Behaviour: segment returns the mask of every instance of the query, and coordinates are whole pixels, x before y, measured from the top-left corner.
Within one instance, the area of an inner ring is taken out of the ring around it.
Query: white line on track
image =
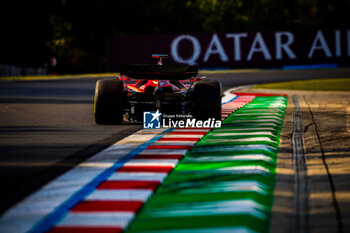
[[[228,102],[232,100],[232,99],[236,97],[236,95],[234,94],[232,94],[232,92],[234,89],[235,88],[230,88],[232,89],[228,89],[226,92],[225,90],[222,100],[223,105]]]

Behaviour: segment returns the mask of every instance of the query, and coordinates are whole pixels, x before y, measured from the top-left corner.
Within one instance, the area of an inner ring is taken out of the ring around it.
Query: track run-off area
[[[6,212],[0,219],[0,232],[121,232],[125,230],[132,232],[268,232],[272,205],[279,137],[285,111],[287,98],[283,96],[258,96],[250,95],[235,95],[223,104],[223,120],[221,128],[184,128],[153,130],[141,130],[117,142],[46,185]],[[141,208],[141,213],[136,215]]]

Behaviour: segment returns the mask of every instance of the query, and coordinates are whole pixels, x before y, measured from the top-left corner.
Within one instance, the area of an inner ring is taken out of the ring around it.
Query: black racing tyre
[[[121,124],[123,119],[122,104],[123,83],[119,80],[105,79],[97,81],[95,88],[94,108],[94,112],[95,122],[98,124]]]
[[[221,86],[219,82],[215,80],[203,80],[195,83],[194,89],[193,106],[193,114],[196,119],[202,120],[206,120],[209,118],[215,118],[215,120],[221,120],[221,101],[222,93]]]

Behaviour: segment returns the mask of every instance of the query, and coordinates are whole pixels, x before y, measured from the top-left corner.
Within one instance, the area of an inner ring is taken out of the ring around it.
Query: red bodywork
[[[124,81],[125,85],[125,89],[126,88],[128,92],[139,92],[144,93],[146,87],[150,87],[157,88],[155,87],[167,88],[171,88],[172,92],[177,93],[175,92],[180,92],[186,90],[190,87],[190,82],[202,80],[200,78],[196,78],[196,80],[192,80],[187,84],[186,85],[184,80],[155,80],[141,79],[133,80],[128,77],[124,75],[120,77],[119,76],[119,80]]]

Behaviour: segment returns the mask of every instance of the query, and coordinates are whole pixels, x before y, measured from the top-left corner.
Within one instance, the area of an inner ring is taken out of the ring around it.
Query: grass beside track
[[[304,80],[306,81],[295,81],[283,82],[267,84],[262,84],[254,86],[253,89],[278,89],[295,90],[299,90],[322,91],[350,91],[350,77],[348,78],[326,79]]]

